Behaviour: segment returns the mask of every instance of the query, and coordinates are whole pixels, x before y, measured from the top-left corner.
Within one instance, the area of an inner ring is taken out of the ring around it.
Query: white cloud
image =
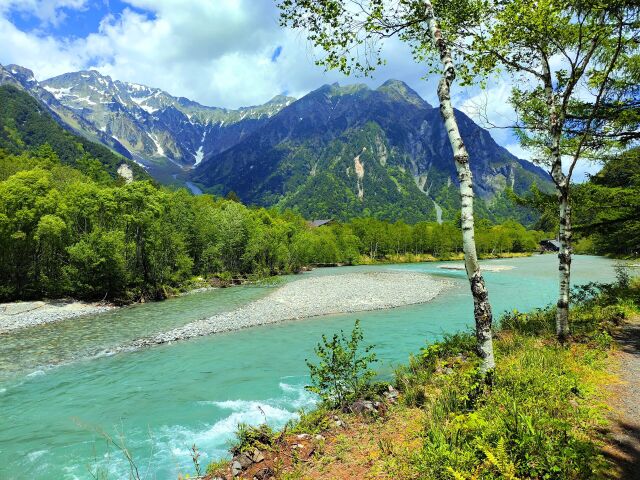
[[[286,92],[297,97],[328,82],[352,83],[361,80],[374,87],[389,78],[399,78],[406,81],[429,101],[435,101],[435,83],[421,81],[427,69],[414,63],[408,47],[396,40],[384,46],[388,64],[377,71],[374,79],[347,78],[336,72],[326,73],[314,63],[315,56],[303,33],[281,28],[278,24],[278,12],[271,0],[191,0],[187,8],[184,3],[171,0],[127,0],[130,7],[116,15],[109,15],[102,19],[99,29],[85,38],[69,39],[45,36],[37,32],[21,32],[9,21],[6,14],[10,8],[32,13],[46,23],[62,16],[66,8],[85,8],[85,0],[25,0],[0,0],[0,38],[4,47],[0,54],[0,63],[17,63],[33,69],[39,79],[75,70],[91,67],[118,79],[132,81],[162,88],[173,94],[185,96],[206,104],[230,107],[262,103],[277,94]],[[276,61],[271,61],[272,54],[279,45],[283,49]]]
[[[41,37],[23,32],[18,29],[5,18],[0,17],[0,41],[3,46],[0,56],[0,63],[5,64],[15,63],[33,69],[39,79],[68,71],[78,70],[84,65],[83,56],[78,54],[77,48],[72,44],[55,40],[49,37]]]

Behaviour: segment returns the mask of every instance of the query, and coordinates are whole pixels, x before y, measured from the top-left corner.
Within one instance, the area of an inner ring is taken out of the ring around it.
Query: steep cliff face
[[[58,99],[48,91],[36,80],[32,71],[26,68],[16,65],[9,65],[4,67],[0,64],[0,85],[7,84],[13,85],[25,91],[38,100],[44,105],[55,120],[66,128],[85,137],[91,141],[100,142],[128,158],[132,157],[131,153],[116,139],[106,134],[77,112],[58,101]]]
[[[367,214],[389,218],[435,218],[434,201],[448,205],[451,214],[455,209],[457,180],[450,147],[439,112],[402,82],[392,79],[374,91],[361,84],[341,88],[338,84],[324,86],[286,107],[260,128],[224,152],[209,156],[194,172],[193,179],[215,193],[224,194],[232,190],[245,201],[262,205],[276,204],[297,209],[310,217],[331,216],[344,217]],[[477,194],[488,207],[508,187],[522,192],[535,181],[544,186],[549,180],[542,170],[515,157],[494,142],[490,135],[461,112],[456,112],[464,139],[470,152]]]
[[[54,119],[51,110],[43,103],[33,98],[18,83],[6,82],[0,86],[0,150],[16,156],[31,151],[37,151],[48,144],[43,154],[48,155],[51,150],[62,163],[74,166],[90,175],[108,173],[115,178],[119,175],[130,179],[151,179],[148,175],[138,164],[117,154],[102,144],[90,141],[83,136],[76,135],[61,126],[59,120]],[[101,164],[103,168],[96,170],[96,165],[92,162],[86,163],[85,155]]]

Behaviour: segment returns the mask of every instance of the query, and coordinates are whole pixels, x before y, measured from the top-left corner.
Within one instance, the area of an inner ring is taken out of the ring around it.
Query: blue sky
[[[18,28],[26,32],[32,32],[42,35],[47,35],[61,39],[70,38],[82,38],[98,31],[99,25],[103,18],[108,15],[119,15],[126,8],[133,8],[120,1],[114,0],[87,2],[78,8],[59,8],[57,18],[53,21],[44,21],[38,16],[38,12],[33,9],[22,9],[18,4],[9,10],[6,17]]]
[[[161,88],[172,94],[188,97],[204,104],[233,108],[263,103],[276,95],[284,93],[299,97],[323,84],[337,81],[341,84],[363,82],[374,88],[389,78],[402,79],[433,105],[438,104],[435,93],[436,79],[425,79],[426,67],[413,61],[409,48],[396,39],[386,42],[383,52],[387,62],[371,79],[347,78],[336,72],[325,72],[314,63],[320,53],[311,48],[302,33],[281,28],[278,24],[278,13],[274,0],[0,0],[0,64],[16,63],[31,69],[39,80],[71,71],[94,68],[115,78]],[[481,111],[496,125],[510,125],[515,117],[507,100],[511,85],[507,79],[495,79],[484,92],[477,88],[458,89],[454,98],[455,105],[483,125]],[[528,159],[528,153],[521,149],[514,135],[508,129],[490,129],[492,137],[519,157]]]

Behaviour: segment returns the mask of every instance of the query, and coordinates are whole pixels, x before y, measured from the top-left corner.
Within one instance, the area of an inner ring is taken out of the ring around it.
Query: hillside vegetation
[[[89,141],[62,128],[51,116],[49,112],[27,93],[11,85],[0,85],[0,149],[10,154],[18,155],[26,151],[32,151],[46,144],[53,150],[62,164],[74,166],[86,172],[99,172],[102,168],[114,179],[117,175],[117,170],[120,165],[125,164],[133,171],[135,179],[150,179],[143,169],[135,163],[115,153],[104,146]]]
[[[55,150],[46,145],[16,156],[0,150],[0,300],[7,300],[71,295],[83,298],[110,299],[125,302],[146,298],[164,298],[175,289],[183,289],[196,284],[225,284],[235,279],[259,278],[271,275],[295,272],[311,264],[348,264],[360,262],[364,255],[373,260],[381,260],[394,255],[428,255],[430,259],[451,257],[461,250],[461,231],[452,223],[423,222],[411,225],[366,219],[312,229],[300,215],[290,212],[247,207],[234,201],[216,198],[210,195],[194,196],[184,189],[176,191],[159,187],[146,180],[126,183],[121,179],[114,179],[91,157],[78,161],[78,168],[62,164]],[[542,233],[527,230],[515,221],[500,225],[487,224],[478,233],[484,253],[533,251]]]

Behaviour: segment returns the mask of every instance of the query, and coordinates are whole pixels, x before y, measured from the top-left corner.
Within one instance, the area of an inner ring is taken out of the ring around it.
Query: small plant
[[[206,470],[206,475],[214,476],[219,475],[227,469],[229,465],[229,460],[223,459],[221,460],[213,461],[208,464]]]
[[[627,264],[623,263],[618,263],[614,266],[614,270],[616,275],[616,286],[623,289],[628,289],[631,284],[631,279],[630,268]]]
[[[240,423],[236,432],[236,440],[230,450],[233,455],[237,455],[246,452],[251,452],[255,449],[262,450],[270,448],[274,444],[276,433],[271,427],[266,424],[262,424],[258,426],[252,426],[242,423]]]
[[[421,357],[424,367],[430,368],[434,368],[438,359],[442,359],[459,355],[474,355],[476,346],[476,340],[472,333],[457,333],[453,334],[446,334],[442,341],[431,344],[421,350]]]
[[[555,307],[551,306],[543,309],[535,309],[527,313],[519,312],[517,309],[510,312],[505,312],[500,319],[500,329],[520,333],[527,335],[535,335],[550,334],[555,331]]]
[[[292,420],[289,425],[291,433],[297,434],[302,433],[313,434],[317,434],[321,433],[329,428],[331,424],[329,415],[327,411],[321,407],[313,409],[308,412],[301,410],[299,412],[299,419],[296,421]]]
[[[190,453],[191,457],[197,476],[202,476],[201,469],[199,462],[200,453],[195,444],[195,443],[191,446]]]
[[[319,395],[324,403],[330,407],[344,408],[351,402],[366,394],[369,389],[371,379],[375,376],[375,372],[369,368],[371,363],[377,361],[374,353],[370,353],[374,346],[370,345],[362,348],[363,355],[359,355],[360,346],[363,336],[359,320],[357,320],[349,338],[341,331],[339,335],[335,333],[330,341],[324,334],[321,342],[315,347],[315,352],[320,361],[317,365],[305,359],[309,369],[312,382],[306,389]]]

